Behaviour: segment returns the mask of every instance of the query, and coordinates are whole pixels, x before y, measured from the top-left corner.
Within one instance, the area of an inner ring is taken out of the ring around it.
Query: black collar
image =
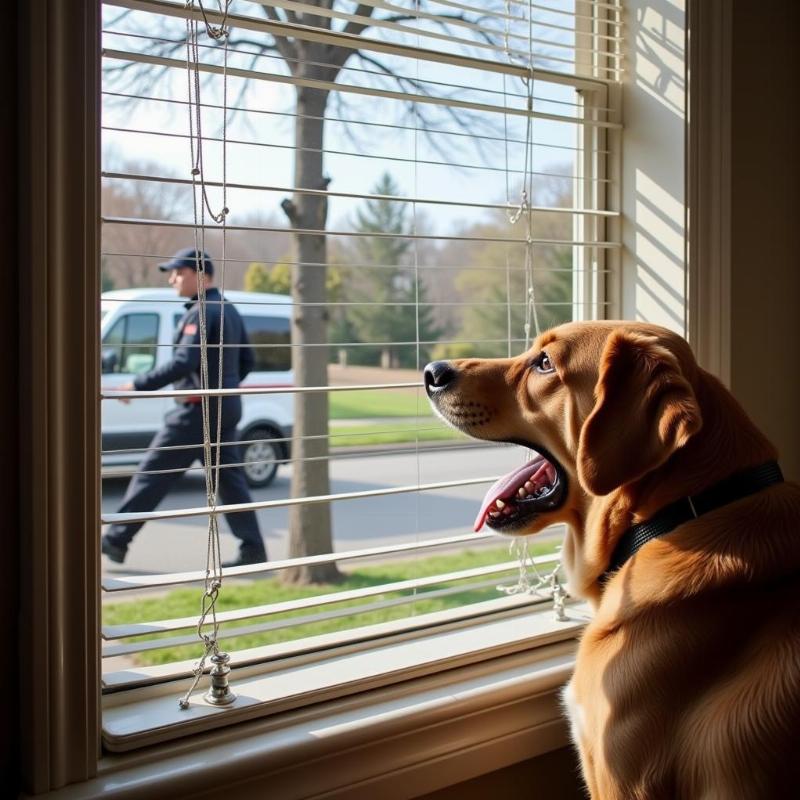
[[[663,508],[647,521],[635,525],[624,532],[613,553],[608,570],[601,577],[602,584],[645,544],[653,539],[668,533],[680,525],[716,509],[783,481],[783,475],[777,462],[772,461],[732,475],[698,494],[682,498]]]

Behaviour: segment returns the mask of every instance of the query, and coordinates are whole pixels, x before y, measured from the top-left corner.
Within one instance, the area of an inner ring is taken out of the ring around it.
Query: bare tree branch
[[[343,33],[347,34],[358,35],[371,26],[371,23],[365,22],[363,23],[352,20],[347,23],[343,29]],[[353,16],[371,18],[374,7],[362,3],[357,6]]]
[[[295,74],[295,70],[293,63],[298,59],[298,53],[295,43],[286,37],[274,36],[275,45],[280,54],[282,55],[293,74]],[[272,20],[276,22],[284,22],[278,12],[273,6],[267,5],[263,5],[265,14]],[[296,19],[292,20],[289,20],[296,22]]]
[[[110,28],[116,25],[130,15],[131,11],[129,9],[123,11],[111,20],[104,23],[103,28]]]

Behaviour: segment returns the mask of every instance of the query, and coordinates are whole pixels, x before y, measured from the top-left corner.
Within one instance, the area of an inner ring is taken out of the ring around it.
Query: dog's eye
[[[537,372],[544,374],[555,372],[555,368],[550,358],[546,352],[543,351],[533,360],[532,365]]]

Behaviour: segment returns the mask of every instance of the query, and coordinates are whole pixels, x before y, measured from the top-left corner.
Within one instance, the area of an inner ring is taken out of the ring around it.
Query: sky
[[[341,92],[329,102],[325,141],[325,172],[331,178],[330,191],[361,194],[370,192],[383,172],[389,170],[405,196],[456,202],[520,203],[519,189],[524,173],[525,118],[517,115],[485,112],[476,113],[465,131],[437,106],[419,104],[435,134],[419,130],[421,122],[409,105],[394,99],[372,98]],[[187,75],[184,67],[167,70],[135,93],[180,103],[127,99],[105,94],[103,108],[103,168],[118,171],[133,162],[147,162],[152,173],[188,178],[191,164],[188,135]],[[294,88],[275,80],[247,80],[229,77],[227,86],[228,110],[226,167],[228,182],[290,188],[293,184]],[[520,79],[420,60],[380,56],[381,60],[406,78],[424,81],[427,91],[465,101],[511,108],[525,104],[527,88]],[[138,52],[160,40],[181,40],[184,24],[161,17],[148,19],[135,12],[120,21],[118,9],[106,9],[104,48]],[[570,174],[578,126],[535,118],[529,138],[533,141],[531,169],[536,173]],[[228,189],[229,223],[233,224],[257,213],[284,225],[280,202],[289,192]],[[209,180],[222,180],[222,129],[222,110],[205,108],[202,117],[205,176]],[[436,205],[419,205],[429,229],[444,236],[486,216],[484,211]],[[534,109],[544,113],[573,114],[576,97],[572,88],[534,80]],[[227,55],[229,67],[251,66],[271,78],[286,74],[285,62],[274,55],[253,59],[251,47],[241,45]],[[349,228],[357,200],[332,197],[329,208],[329,229]],[[375,68],[351,58],[339,81],[346,85],[377,85],[374,77],[362,70]],[[223,79],[217,75],[207,78],[201,89],[201,101],[211,105],[223,105]],[[201,59],[221,62],[222,49],[201,33]],[[212,208],[222,207],[221,190],[210,189]],[[106,76],[103,88],[111,92],[121,88]],[[477,131],[508,142],[473,138]],[[188,193],[184,220],[191,219],[191,197]],[[233,13],[247,13],[246,3],[234,4]],[[173,57],[185,60],[185,48],[179,47]],[[397,86],[379,77],[380,87]],[[106,66],[124,63],[107,57]],[[136,30],[140,36],[121,35]],[[570,6],[550,0],[550,5]]]

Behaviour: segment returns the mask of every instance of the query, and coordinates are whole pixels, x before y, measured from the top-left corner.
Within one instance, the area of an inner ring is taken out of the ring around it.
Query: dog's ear
[[[662,464],[694,434],[699,430],[702,424],[701,414],[692,387],[685,377],[675,354],[656,337],[621,328],[610,335],[604,347],[595,394],[595,405],[581,429],[577,461],[579,481],[588,492],[602,496],[641,477]]]

